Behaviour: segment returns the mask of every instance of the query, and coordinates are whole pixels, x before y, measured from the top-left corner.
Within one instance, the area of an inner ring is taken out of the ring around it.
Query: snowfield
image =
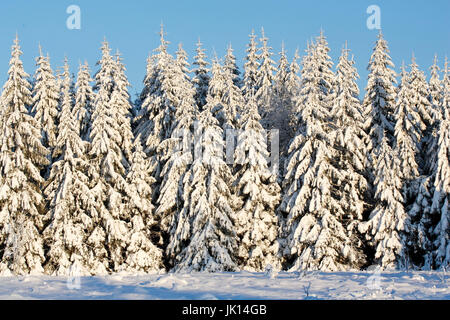
[[[238,272],[234,273],[221,273],[159,274],[138,276],[122,275],[115,275],[100,277],[69,278],[44,276],[0,277],[0,299],[156,299],[191,299],[195,300],[236,299],[248,300],[259,299],[410,299],[450,299],[449,274],[442,272],[384,272],[380,273],[362,272],[348,272],[334,273],[314,272],[292,273],[282,272],[275,274]]]

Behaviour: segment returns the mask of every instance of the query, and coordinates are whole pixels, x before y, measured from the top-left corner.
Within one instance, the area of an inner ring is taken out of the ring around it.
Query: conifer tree
[[[114,85],[112,95],[111,93],[110,105],[117,110],[117,121],[119,126],[120,138],[120,148],[126,158],[122,160],[126,169],[127,169],[129,165],[128,163],[131,157],[131,153],[133,137],[133,133],[131,129],[131,121],[132,105],[130,100],[130,96],[128,92],[129,83],[125,73],[126,70],[119,52],[117,51],[114,67],[113,76]]]
[[[450,210],[450,143],[450,78],[447,59],[445,63],[442,98],[442,108],[444,112],[444,116],[440,122],[437,163],[435,170],[434,191],[431,208],[432,214],[438,218],[438,222],[433,231],[433,244],[435,249],[433,253],[434,259],[434,265],[436,269],[447,270],[450,264]]]
[[[157,202],[157,207],[156,214],[164,241],[165,248],[173,231],[174,219],[177,219],[177,215],[180,209],[183,205],[183,195],[184,191],[182,181],[192,161],[192,145],[193,124],[195,120],[197,111],[196,103],[194,98],[195,94],[195,90],[191,83],[184,76],[181,67],[178,72],[178,79],[174,81],[176,85],[178,95],[177,98],[180,102],[176,109],[173,122],[170,129],[171,133],[170,137],[162,141],[158,148],[158,152],[161,156],[161,162],[164,163],[160,176],[161,178],[161,185]]]
[[[399,160],[394,151],[390,148],[386,134],[382,139],[381,143],[376,150],[377,161],[375,181],[375,193],[376,205],[374,209],[371,213],[368,221],[362,222],[359,227],[360,232],[364,233],[371,246],[374,248],[375,254],[372,261],[384,269],[405,268],[409,266],[409,262],[406,245],[407,243],[406,235],[410,230],[410,221],[408,216],[404,209],[404,201],[401,190],[402,186],[401,178],[399,175]]]
[[[432,124],[427,136],[426,145],[424,145],[422,150],[424,169],[423,167],[424,174],[429,175],[431,174],[431,168],[437,161],[437,156],[438,134],[440,121],[443,117],[444,111],[442,108],[442,81],[439,74],[440,69],[437,63],[437,56],[435,56],[433,64],[430,68],[431,77],[428,84],[429,92],[428,99],[431,107],[430,110],[432,120]]]
[[[244,100],[242,96],[241,91],[238,87],[234,85],[232,75],[226,68],[221,65],[217,59],[212,62],[213,63],[211,72],[212,76],[209,83],[208,94],[211,98],[208,102],[214,115],[218,120],[220,125],[224,130],[236,128],[240,109],[244,104]]]
[[[71,80],[66,71],[62,86],[61,111],[58,134],[54,150],[54,163],[47,183],[44,192],[49,202],[49,210],[47,214],[48,225],[44,231],[44,238],[48,249],[45,269],[48,274],[63,276],[76,275],[106,274],[106,266],[97,260],[102,256],[106,256],[106,250],[100,251],[92,250],[90,244],[90,236],[94,229],[95,218],[103,208],[103,204],[96,202],[90,187],[92,168],[86,157],[87,153],[88,143],[81,140],[79,127],[72,110],[73,102],[73,97],[70,90]],[[68,70],[67,62],[64,69]]]
[[[363,215],[367,208],[368,184],[367,179],[367,157],[366,144],[368,137],[364,131],[364,122],[361,105],[359,98],[359,89],[356,82],[359,76],[355,67],[353,58],[349,57],[349,50],[346,44],[342,51],[336,71],[336,97],[331,112],[331,117],[333,125],[333,129],[329,135],[337,154],[332,161],[333,165],[340,170],[340,175],[334,176],[334,188],[340,200],[340,205],[346,213],[344,224],[349,232],[350,237],[356,239],[361,239],[362,237],[357,230],[357,224],[363,219]]]
[[[202,47],[202,42],[201,44],[200,38],[197,43],[197,48],[196,50],[197,54],[194,58],[193,66],[195,66],[192,71],[194,74],[192,81],[196,90],[195,98],[200,112],[206,103],[206,98],[208,91],[209,83],[210,79],[207,58],[205,51]]]
[[[419,117],[415,122],[416,127],[420,128],[419,134],[420,134],[418,143],[420,149],[416,156],[419,160],[419,171],[424,174],[427,168],[426,163],[428,156],[425,151],[430,143],[433,143],[433,127],[434,123],[433,116],[433,109],[428,99],[429,97],[429,90],[425,75],[419,68],[413,55],[410,67],[409,82],[410,91],[408,95],[411,106],[417,113]]]
[[[127,184],[125,179],[126,169],[124,165],[125,151],[121,149],[123,144],[121,121],[122,106],[118,102],[120,101],[118,91],[114,84],[118,76],[114,74],[118,71],[115,63],[109,52],[109,46],[105,40],[102,49],[102,57],[98,64],[100,68],[96,75],[96,86],[98,90],[94,103],[94,110],[92,116],[92,123],[90,135],[91,146],[89,154],[96,173],[96,179],[92,181],[94,186],[93,191],[97,200],[105,205],[94,223],[98,226],[102,226],[99,230],[98,245],[103,243],[108,253],[108,271],[118,271],[125,267],[124,254],[129,238],[128,222],[130,218],[125,206],[124,201]]]
[[[248,95],[252,92],[257,92],[259,87],[258,86],[258,71],[260,66],[256,37],[253,29],[250,35],[249,34],[250,41],[248,45],[246,50],[247,54],[245,58],[244,71],[243,82],[243,86],[242,88],[244,96]]]
[[[163,268],[162,259],[162,252],[152,241],[156,235],[152,232],[155,222],[153,215],[153,210],[154,206],[151,202],[152,190],[152,185],[156,180],[147,173],[150,171],[150,165],[142,148],[139,137],[135,139],[131,162],[131,167],[126,178],[128,185],[127,191],[126,210],[130,212],[130,223],[131,223],[129,244],[126,249],[126,263],[128,271],[137,272],[143,272],[147,273],[161,270]]]
[[[246,269],[253,271],[264,271],[268,265],[277,270],[281,269],[279,256],[278,233],[278,218],[275,214],[275,209],[280,199],[280,188],[276,181],[276,176],[274,176],[269,168],[267,160],[269,156],[265,132],[261,124],[255,97],[251,95],[239,124],[235,154],[235,172],[234,191],[240,199],[242,204],[237,212],[236,226],[239,239],[239,256],[241,260],[241,265]]]
[[[271,100],[273,89],[273,83],[274,73],[276,69],[274,65],[275,63],[272,59],[272,48],[268,46],[268,39],[265,35],[263,27],[261,31],[262,35],[260,39],[262,45],[258,57],[260,61],[260,65],[257,74],[257,86],[256,97],[261,117],[261,121],[264,128],[268,128],[270,120],[271,104]]]
[[[212,110],[214,99],[209,91],[205,108],[199,115],[195,133],[196,139],[193,163],[183,179],[184,188],[183,199],[183,206],[177,218],[175,229],[168,248],[168,256],[172,258],[173,271],[207,271],[211,272],[228,271],[234,271],[238,269],[237,252],[237,238],[234,225],[235,221],[234,213],[236,200],[231,192],[230,187],[232,176],[230,169],[223,159],[223,132],[213,115]]]
[[[37,68],[34,77],[33,100],[33,105],[31,111],[38,124],[42,134],[42,142],[45,147],[51,150],[55,147],[57,132],[57,124],[59,97],[59,92],[55,77],[51,68],[48,57],[43,56],[41,47],[39,45],[39,57],[36,58],[36,64]]]
[[[434,56],[433,64],[430,68],[430,73],[431,75],[428,86],[429,88],[429,96],[428,98],[430,103],[434,122],[438,120],[442,119],[444,114],[442,108],[442,86],[443,84],[440,78],[440,69],[438,63],[437,55]]]
[[[402,76],[401,81],[397,95],[396,108],[394,116],[396,120],[394,132],[396,153],[399,158],[400,177],[403,182],[402,193],[405,203],[408,203],[410,198],[414,197],[413,184],[419,176],[419,168],[415,158],[419,156],[419,145],[422,132],[425,126],[413,101],[413,89],[411,86],[411,74],[407,73],[404,67],[402,67]]]
[[[287,219],[285,228],[286,244],[284,252],[287,260],[293,262],[286,266],[291,270],[297,270],[301,269],[334,271],[338,270],[357,269],[364,263],[364,257],[361,251],[359,242],[343,223],[347,214],[344,207],[337,197],[339,196],[335,189],[333,177],[341,177],[345,175],[342,169],[334,165],[331,160],[337,157],[338,153],[327,137],[330,131],[329,123],[333,101],[331,100],[333,83],[331,67],[332,63],[329,57],[325,38],[322,32],[314,45],[310,47],[311,55],[305,65],[308,69],[303,71],[303,87],[301,91],[301,97],[297,100],[299,113],[299,126],[296,137],[292,141],[288,150],[289,154],[286,164],[286,172],[283,184],[284,194],[280,209]]]
[[[17,35],[12,50],[8,78],[3,88],[1,99],[1,126],[0,167],[1,171],[0,182],[0,236],[2,252],[0,270],[8,270],[16,275],[39,274],[43,273],[44,250],[41,232],[44,225],[44,199],[40,189],[44,181],[40,174],[40,170],[50,163],[47,158],[48,150],[42,145],[40,132],[38,123],[28,112],[32,103],[31,86],[27,79],[28,75],[23,68],[23,64],[20,58],[22,54]]]
[[[278,65],[277,72],[274,77],[272,104],[271,116],[269,117],[273,128],[280,130],[280,150],[283,156],[285,155],[289,142],[292,137],[293,128],[291,128],[290,123],[293,116],[293,108],[299,89],[300,79],[298,75],[299,69],[297,62],[298,57],[298,53],[297,51],[291,64],[288,62],[283,43]]]
[[[392,149],[394,142],[394,133],[395,121],[394,116],[395,108],[396,90],[395,86],[396,82],[396,72],[392,69],[394,65],[391,60],[387,43],[380,32],[370,59],[368,68],[369,73],[365,96],[363,102],[363,107],[364,117],[366,120],[365,125],[365,129],[371,138],[368,145],[368,151],[370,155],[371,167],[376,168],[376,160],[373,150],[380,146],[384,135],[387,134],[387,142]],[[372,172],[371,176],[373,181],[374,172]]]
[[[233,78],[233,83],[236,87],[241,88],[242,86],[242,82],[240,78],[241,73],[236,63],[236,58],[233,53],[233,49],[230,42],[227,48],[227,52],[224,61],[224,66],[231,74]]]
[[[182,71],[185,75],[186,79],[190,80],[188,74],[190,73],[189,69],[190,65],[188,62],[188,56],[186,52],[183,48],[182,43],[179,43],[177,52],[176,53],[176,61],[179,68],[181,68]]]
[[[79,66],[79,71],[77,77],[77,81],[75,85],[76,90],[75,99],[75,103],[73,108],[74,120],[76,121],[79,128],[80,135],[85,142],[89,139],[91,120],[93,109],[93,105],[95,98],[91,85],[92,80],[91,78],[88,64],[85,61],[85,64]]]

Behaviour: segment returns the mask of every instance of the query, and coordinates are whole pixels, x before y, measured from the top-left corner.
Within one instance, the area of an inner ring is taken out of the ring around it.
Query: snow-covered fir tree
[[[412,91],[410,75],[402,65],[401,78],[397,94],[395,114],[394,114],[396,122],[394,131],[395,141],[395,153],[398,160],[398,167],[399,171],[397,174],[402,183],[402,200],[404,207],[411,219],[411,224],[410,233],[407,240],[408,252],[412,264],[418,264],[422,256],[420,248],[428,245],[423,237],[422,228],[419,221],[423,221],[423,216],[428,214],[428,209],[429,195],[428,189],[429,179],[426,177],[419,177],[419,166],[416,159],[419,159],[419,145],[423,130],[425,126],[412,100]]]
[[[236,58],[232,51],[234,51],[230,43],[227,48],[227,52],[224,59],[224,67],[232,74],[233,80],[234,85],[241,89],[242,86],[242,80],[240,79],[240,75],[241,73],[236,63]]]
[[[442,81],[440,78],[440,69],[438,63],[437,55],[434,56],[433,64],[430,68],[430,78],[428,83],[429,91],[429,96],[428,98],[431,105],[432,114],[433,116],[433,120],[436,121],[442,118],[444,114],[442,108]]]
[[[268,46],[268,39],[265,35],[263,27],[260,34],[262,34],[260,40],[262,45],[259,51],[258,57],[260,61],[260,63],[257,75],[257,82],[256,84],[258,89],[256,92],[256,97],[262,124],[265,129],[269,128],[270,118],[271,108],[272,110],[271,101],[273,89],[273,84],[274,72],[276,72],[275,63],[272,59],[272,48]]]
[[[347,213],[339,198],[339,194],[335,192],[334,177],[346,176],[342,169],[335,166],[332,160],[339,156],[337,151],[327,137],[331,129],[329,124],[333,102],[330,98],[334,79],[331,69],[332,63],[329,56],[325,38],[322,31],[314,46],[310,47],[311,53],[310,60],[304,64],[308,69],[303,71],[303,86],[301,92],[301,98],[297,100],[299,113],[299,125],[296,137],[291,142],[285,170],[286,174],[283,183],[284,194],[280,209],[285,216],[287,221],[284,230],[286,240],[284,253],[287,259],[287,267],[291,270],[318,270],[331,271],[357,269],[364,263],[364,258],[359,241],[347,228],[345,224]]]
[[[50,163],[47,158],[48,151],[42,144],[39,124],[29,113],[29,108],[32,103],[31,86],[27,79],[29,75],[24,71],[20,57],[22,53],[17,35],[12,50],[11,59],[9,63],[8,78],[2,90],[0,121],[1,126],[0,139],[1,143],[0,150],[0,227],[1,252],[0,272],[8,270],[16,275],[39,274],[43,273],[44,249],[41,233],[44,223],[45,202],[40,189],[44,181],[40,174],[40,170]]]
[[[156,192],[161,179],[160,173],[164,165],[161,155],[158,151],[161,142],[171,137],[176,111],[182,102],[181,98],[184,94],[186,78],[184,73],[175,60],[167,51],[168,42],[164,39],[164,32],[161,28],[160,37],[160,46],[155,50],[155,54],[150,61],[152,65],[145,81],[147,89],[143,89],[147,94],[141,106],[139,123],[135,130],[135,136],[141,136],[143,144],[144,152],[149,156],[152,163],[152,168],[153,176],[157,179],[156,186]]]
[[[169,257],[174,257],[172,261],[174,271],[207,271],[211,272],[228,271],[234,271],[238,269],[237,244],[237,237],[234,224],[235,218],[236,200],[230,189],[232,178],[231,170],[224,160],[224,151],[223,131],[219,126],[218,120],[213,116],[212,110],[214,98],[209,93],[207,97],[207,103],[198,117],[194,135],[196,137],[193,163],[183,179],[183,207],[178,215],[174,233],[167,249]]]
[[[372,168],[376,168],[376,163],[377,159],[374,156],[375,149],[380,146],[385,134],[387,135],[387,141],[391,149],[394,145],[394,134],[395,120],[394,116],[396,96],[396,75],[387,44],[387,42],[383,37],[382,33],[380,32],[371,56],[368,67],[369,73],[365,96],[363,102],[363,109],[365,121],[365,129],[371,138],[368,145],[368,150]],[[374,172],[371,173],[371,183],[373,182]]]
[[[141,145],[139,136],[134,142],[134,146],[131,161],[131,167],[127,175],[126,179],[128,183],[126,204],[126,209],[130,214],[130,223],[131,223],[129,244],[126,249],[126,270],[133,272],[145,272],[145,273],[158,271],[163,268],[162,257],[162,251],[152,241],[155,237],[153,230],[156,223],[153,216],[153,211],[154,207],[151,202],[152,194],[152,184],[156,181],[153,177],[147,173],[150,171],[150,164],[146,157]]]
[[[182,72],[185,74],[186,78],[186,79],[190,80],[189,77],[190,70],[189,69],[190,65],[188,62],[188,56],[186,52],[183,48],[182,43],[179,43],[177,52],[176,53],[176,62],[179,68],[181,68]]]
[[[79,65],[79,69],[75,86],[76,93],[75,94],[75,103],[73,109],[74,119],[77,123],[79,130],[81,136],[83,140],[88,140],[90,132],[91,117],[93,110],[93,105],[95,98],[91,85],[92,81],[89,68],[87,61],[83,65],[81,64]]]
[[[218,120],[220,125],[224,130],[236,128],[240,110],[244,104],[244,100],[241,91],[233,82],[233,76],[216,58],[212,64],[211,72],[212,76],[209,83],[208,93],[209,99],[207,102],[214,115]]]
[[[49,58],[43,55],[41,46],[39,46],[39,55],[36,59],[36,71],[34,77],[33,100],[33,104],[31,112],[39,125],[42,135],[42,142],[45,147],[51,150],[55,147],[57,132],[58,111],[59,103],[59,89],[54,75],[50,65]]]
[[[406,245],[407,240],[406,237],[410,229],[410,222],[408,214],[404,211],[404,200],[402,194],[402,180],[400,174],[400,167],[398,158],[393,149],[389,145],[387,136],[383,136],[381,143],[377,148],[375,154],[378,160],[375,170],[375,195],[376,205],[374,209],[371,213],[368,221],[362,222],[359,226],[359,230],[366,235],[366,238],[374,249],[373,263],[384,269],[405,268],[409,267],[409,260]]]
[[[200,112],[206,103],[206,99],[208,92],[209,83],[210,79],[207,58],[205,51],[206,50],[202,48],[202,44],[199,38],[197,44],[196,53],[193,64],[195,66],[192,71],[194,74],[192,81],[196,90],[195,98]]]
[[[394,117],[396,121],[394,130],[396,155],[399,159],[399,175],[403,182],[402,193],[405,203],[410,202],[407,200],[414,196],[414,186],[413,184],[419,175],[419,168],[416,159],[419,155],[419,145],[422,134],[422,130],[424,130],[425,126],[413,101],[413,93],[414,89],[411,85],[411,76],[402,65],[402,76],[397,95]]]
[[[244,95],[250,94],[250,93],[258,91],[258,72],[260,65],[257,45],[258,45],[256,38],[257,37],[253,29],[250,35],[249,34],[250,41],[247,46],[246,52],[247,54],[245,58],[244,68],[243,85],[242,89]]]
[[[350,51],[345,44],[337,65],[335,84],[336,82],[336,97],[331,112],[331,117],[333,125],[333,129],[329,134],[330,138],[337,153],[332,162],[334,166],[340,169],[340,174],[333,177],[334,179],[335,191],[338,195],[339,203],[346,213],[344,222],[351,238],[358,239],[362,238],[357,229],[357,224],[363,219],[363,215],[367,208],[367,199],[368,183],[366,179],[367,175],[367,167],[368,163],[366,145],[368,138],[364,131],[364,122],[361,105],[359,98],[359,89],[356,82],[359,76],[355,67],[353,58],[348,57]]]
[[[117,67],[110,53],[108,44],[105,40],[102,49],[102,57],[98,64],[100,68],[96,75],[96,83],[97,93],[95,98],[90,135],[91,147],[89,152],[90,160],[96,172],[96,179],[92,181],[96,200],[104,204],[104,208],[94,222],[99,229],[99,234],[96,245],[105,247],[108,253],[108,271],[119,271],[125,266],[124,255],[129,238],[128,223],[131,217],[125,207],[124,201],[127,184],[125,179],[126,169],[124,164],[125,152],[122,148],[123,140],[122,106],[120,104],[121,100],[114,84],[117,78]]]
[[[417,112],[419,119],[415,120],[416,127],[420,128],[420,134],[418,143],[420,144],[420,150],[422,150],[422,154],[417,154],[417,158],[420,160],[419,167],[420,172],[426,171],[426,160],[428,156],[425,151],[429,143],[433,143],[433,137],[432,139],[434,121],[433,118],[433,109],[428,99],[429,97],[429,90],[425,75],[419,68],[413,55],[411,62],[409,77],[409,100],[412,108]]]
[[[272,100],[272,108],[270,118],[272,128],[279,130],[280,146],[280,150],[283,157],[287,150],[289,141],[292,137],[292,129],[290,125],[291,118],[293,117],[293,107],[299,91],[300,79],[298,74],[299,70],[299,66],[297,62],[298,58],[298,52],[297,50],[290,65],[287,59],[283,43],[279,61],[278,63],[277,72],[274,77],[273,93]]]
[[[422,145],[422,152],[427,155],[423,157],[424,165],[423,175],[417,179],[417,193],[415,199],[408,212],[411,217],[412,223],[412,230],[410,234],[412,244],[411,255],[414,265],[424,270],[430,270],[435,267],[433,251],[436,239],[435,228],[441,218],[440,210],[433,206],[433,202],[435,191],[436,174],[438,169],[438,157],[440,153],[440,126],[443,119],[444,112],[443,105],[443,83],[446,81],[441,81],[439,75],[439,68],[437,64],[437,59],[435,56],[434,63],[431,68],[431,77],[429,83],[429,94],[428,98],[431,107],[432,123],[426,143]]]
[[[448,68],[448,63],[446,60],[444,72],[442,100],[442,108],[444,112],[443,118],[440,122],[437,163],[435,170],[434,191],[431,209],[434,216],[438,217],[438,222],[433,231],[433,244],[435,249],[433,253],[434,261],[434,265],[436,269],[447,270],[450,265],[450,187],[450,98],[450,72]]]
[[[278,231],[279,225],[275,210],[280,200],[280,188],[276,181],[276,177],[269,168],[268,161],[269,153],[267,149],[267,139],[265,131],[261,124],[255,97],[250,96],[238,126],[234,168],[235,172],[234,192],[240,199],[242,204],[236,214],[236,231],[239,237],[239,256],[241,266],[245,269],[253,271],[264,271],[269,265],[275,270],[280,270],[281,266],[279,254]]]
[[[438,134],[440,121],[443,117],[444,111],[442,108],[442,81],[440,78],[440,70],[438,63],[437,57],[435,54],[433,64],[430,68],[431,77],[428,83],[429,93],[428,99],[431,107],[430,111],[432,119],[432,123],[427,136],[426,145],[422,146],[423,162],[423,173],[429,175],[431,174],[431,168],[435,162],[437,164],[437,156]]]
[[[174,119],[170,129],[171,133],[170,137],[162,141],[158,148],[158,152],[161,156],[162,170],[160,175],[161,179],[161,184],[157,201],[157,205],[156,214],[164,242],[164,248],[173,235],[173,228],[179,211],[183,204],[183,195],[184,191],[182,181],[192,161],[192,150],[193,124],[196,117],[197,109],[195,99],[195,90],[191,83],[182,75],[184,75],[180,67],[178,71],[178,79],[174,80],[176,84],[177,96],[179,103],[176,108]]]
[[[98,261],[107,254],[106,250],[92,250],[90,237],[95,228],[95,218],[99,215],[98,211],[103,209],[103,204],[97,201],[90,188],[92,168],[86,156],[88,143],[81,140],[79,122],[75,121],[75,115],[72,110],[74,100],[70,90],[71,80],[67,72],[62,82],[61,111],[57,137],[54,152],[54,160],[50,175],[44,190],[48,203],[49,210],[46,217],[49,222],[43,234],[48,249],[45,269],[47,274],[62,276],[77,276],[97,274],[105,274],[107,266]]]
[[[128,162],[131,157],[131,151],[133,142],[133,133],[131,129],[131,119],[132,105],[130,100],[130,96],[128,92],[128,88],[130,84],[125,73],[126,69],[122,62],[122,58],[117,50],[113,73],[113,81],[114,83],[113,90],[110,101],[110,107],[116,109],[117,121],[119,125],[120,141],[120,147],[125,157],[123,161],[126,168],[128,168]]]

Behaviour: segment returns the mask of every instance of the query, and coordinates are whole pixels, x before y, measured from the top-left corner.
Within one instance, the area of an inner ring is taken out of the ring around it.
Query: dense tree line
[[[135,101],[131,101],[125,67],[119,52],[112,54],[107,41],[103,42],[96,72],[93,76],[87,63],[80,64],[76,78],[71,74],[67,59],[61,73],[55,74],[40,47],[33,77],[24,71],[18,37],[14,41],[8,74],[0,99],[0,274],[98,275],[116,272],[205,271],[321,270],[328,271],[360,270],[374,264],[383,268],[446,269],[450,262],[449,220],[450,180],[450,78],[447,59],[442,72],[435,57],[429,81],[412,57],[409,67],[402,66],[399,78],[393,66],[386,40],[379,34],[368,65],[369,75],[363,100],[359,100],[358,75],[353,57],[345,43],[335,69],[324,32],[308,44],[304,56],[296,52],[292,61],[288,61],[283,44],[278,63],[273,60],[273,51],[263,30],[260,39],[252,30],[242,72],[238,66],[230,43],[225,57],[209,59],[199,39],[192,67],[181,44],[173,57],[168,51],[169,44],[161,28],[159,45],[148,58],[143,90]]]

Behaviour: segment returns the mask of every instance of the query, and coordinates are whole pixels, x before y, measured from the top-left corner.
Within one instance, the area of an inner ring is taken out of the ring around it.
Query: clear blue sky
[[[323,27],[331,49],[331,55],[336,64],[342,45],[347,41],[354,54],[360,74],[359,89],[364,90],[367,74],[366,67],[378,31],[366,28],[366,21],[369,16],[366,12],[368,6],[374,4],[381,8],[381,26],[391,49],[391,54],[398,71],[403,59],[409,62],[413,50],[420,68],[427,70],[436,52],[442,65],[445,55],[450,55],[450,0],[416,1],[347,0],[343,1],[327,0],[316,1],[282,0],[260,1],[250,0],[177,0],[144,1],[138,0],[114,1],[97,0],[93,1],[78,0],[38,1],[15,0],[0,2],[0,80],[2,84],[6,78],[11,45],[17,30],[22,45],[24,65],[27,73],[34,74],[34,59],[38,53],[38,42],[42,44],[44,52],[49,52],[53,69],[62,64],[65,54],[69,58],[73,72],[77,72],[78,61],[87,60],[93,70],[100,54],[99,48],[104,35],[110,43],[110,47],[121,50],[128,71],[127,75],[133,87],[130,92],[134,94],[141,90],[147,56],[158,44],[159,23],[164,22],[171,52],[175,52],[178,43],[182,42],[190,57],[194,55],[195,43],[200,36],[210,58],[214,50],[222,57],[228,42],[232,43],[241,69],[245,46],[252,28],[258,33],[263,25],[275,54],[274,59],[278,61],[278,53],[284,40],[290,59],[298,46],[303,55],[307,40],[317,35]],[[81,8],[81,30],[68,30],[65,22],[69,16],[66,12],[67,7],[74,4]]]

